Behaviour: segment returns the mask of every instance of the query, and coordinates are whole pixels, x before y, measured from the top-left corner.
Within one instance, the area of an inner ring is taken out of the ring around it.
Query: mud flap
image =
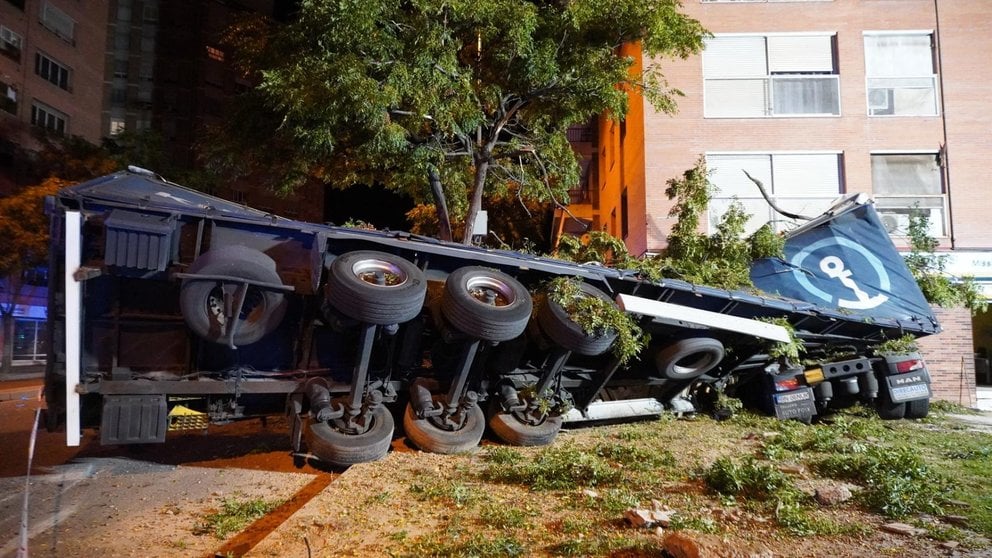
[[[166,395],[162,394],[154,395],[113,395],[104,397],[101,422],[101,444],[108,445],[120,444],[159,443],[164,442],[168,423]]]

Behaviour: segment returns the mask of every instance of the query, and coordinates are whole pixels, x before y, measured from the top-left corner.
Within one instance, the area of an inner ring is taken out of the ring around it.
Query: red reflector
[[[896,368],[898,373],[904,373],[921,369],[925,367],[923,360],[919,359],[913,359],[896,363]]]
[[[775,384],[776,391],[785,391],[790,390],[797,389],[802,386],[798,377],[792,377],[792,378],[781,380],[776,381]]]

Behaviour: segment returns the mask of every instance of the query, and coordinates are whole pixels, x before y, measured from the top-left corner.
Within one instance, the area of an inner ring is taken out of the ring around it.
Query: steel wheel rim
[[[516,300],[516,296],[512,288],[506,283],[496,278],[490,277],[476,277],[467,279],[466,290],[471,298],[479,303],[497,307],[504,307],[513,304]]]
[[[355,277],[363,282],[374,286],[386,288],[393,288],[401,286],[406,283],[408,278],[406,273],[398,266],[390,262],[379,259],[366,259],[356,262],[352,267],[352,271]]]

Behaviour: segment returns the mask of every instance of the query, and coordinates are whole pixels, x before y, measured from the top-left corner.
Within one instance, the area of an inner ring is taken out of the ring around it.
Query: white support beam
[[[775,341],[789,343],[791,339],[788,330],[781,326],[753,319],[744,318],[722,314],[715,312],[623,294],[617,294],[616,301],[620,308],[629,313],[649,316],[662,319],[682,321],[695,325],[747,334]]]
[[[80,211],[65,211],[65,251],[64,274],[65,310],[65,344],[66,376],[65,380],[66,440],[67,446],[79,446],[81,437],[80,418],[80,399],[77,389],[80,377],[81,360],[82,284],[73,277],[81,264],[81,227],[82,219]]]

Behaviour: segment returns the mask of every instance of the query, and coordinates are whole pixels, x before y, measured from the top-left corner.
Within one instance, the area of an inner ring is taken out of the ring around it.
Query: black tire
[[[408,403],[403,419],[404,430],[408,441],[421,450],[434,453],[445,454],[454,454],[472,451],[478,447],[485,429],[486,422],[484,414],[479,405],[472,405],[468,411],[464,425],[459,430],[451,431],[440,428],[431,422],[431,419],[418,419],[412,406]]]
[[[189,273],[237,277],[265,283],[282,284],[274,260],[259,251],[242,246],[229,246],[204,253],[199,256],[189,268]],[[224,344],[228,342],[219,306],[223,304],[219,284],[215,281],[192,279],[184,279],[180,290],[180,308],[188,327],[197,335],[210,342]],[[278,327],[286,313],[288,301],[283,292],[249,286],[242,311],[238,318],[239,324],[232,342],[239,346],[255,343]]]
[[[441,300],[442,314],[454,328],[464,334],[481,340],[495,342],[507,341],[520,335],[525,330],[530,317],[533,305],[530,294],[525,287],[512,277],[502,272],[482,267],[462,267],[450,274],[446,280]],[[483,299],[487,297],[494,297],[491,302]]]
[[[574,322],[563,307],[549,298],[546,303],[538,311],[537,318],[542,330],[556,345],[581,355],[592,356],[602,354],[612,346],[617,336],[616,331],[610,330],[598,335],[590,335],[578,324]],[[579,288],[583,296],[599,298],[613,304],[612,300],[603,292],[588,284],[582,283]]]
[[[534,425],[522,423],[513,413],[506,413],[497,408],[492,414],[488,422],[490,429],[502,441],[515,446],[542,446],[551,444],[556,438],[561,429],[563,422],[563,416],[547,416],[541,423]]]
[[[930,406],[930,398],[926,398],[907,402],[905,404],[906,407],[905,412],[905,418],[910,419],[920,419],[928,417]]]
[[[380,406],[372,412],[371,425],[366,432],[359,434],[351,434],[340,431],[326,422],[311,422],[306,429],[305,441],[310,452],[323,462],[342,467],[381,459],[388,453],[395,427],[393,417],[385,406]]]
[[[410,261],[392,254],[374,251],[354,251],[339,256],[332,261],[326,291],[326,298],[328,303],[346,317],[362,322],[379,325],[403,323],[412,320],[421,312],[427,292],[427,283],[422,271]],[[387,283],[382,285],[376,282],[377,278]]]
[[[707,372],[720,363],[724,356],[724,346],[718,339],[704,337],[696,337],[677,341],[661,350],[656,357],[656,364],[658,372],[665,378],[675,380],[687,380],[695,378]]]
[[[876,400],[876,410],[880,418],[884,420],[897,420],[905,417],[907,404],[905,402],[899,403],[892,402],[887,386],[882,386],[879,392],[879,396]]]

